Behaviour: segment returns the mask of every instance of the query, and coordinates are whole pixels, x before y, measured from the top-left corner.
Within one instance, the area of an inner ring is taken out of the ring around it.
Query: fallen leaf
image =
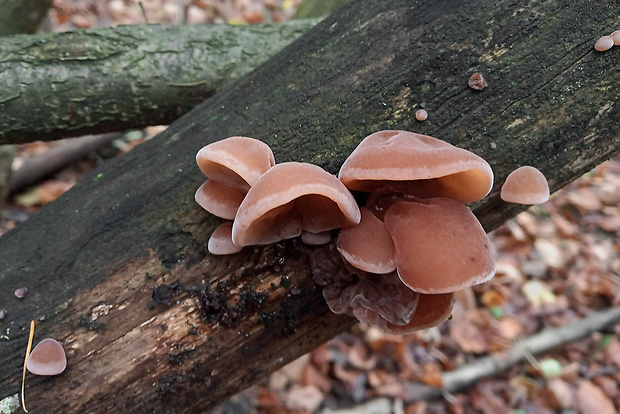
[[[618,414],[612,402],[601,389],[589,381],[583,380],[579,384],[576,396],[577,400],[577,404],[581,414]]]
[[[423,370],[420,376],[420,381],[427,385],[434,387],[443,387],[443,383],[442,372],[440,366],[435,363],[429,362],[423,365]]]

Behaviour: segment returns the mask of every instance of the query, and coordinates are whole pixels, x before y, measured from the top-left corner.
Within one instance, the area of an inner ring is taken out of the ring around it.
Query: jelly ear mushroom
[[[347,262],[357,268],[370,273],[381,274],[386,274],[394,271],[396,268],[394,261],[394,245],[385,225],[382,221],[377,218],[369,208],[365,207],[360,207],[361,221],[357,226],[346,227],[341,230],[337,242],[337,248]]]
[[[259,178],[249,191],[240,206],[233,224],[232,241],[239,246],[268,244],[301,235],[303,231],[318,233],[359,223],[361,216],[356,202],[351,194],[337,178],[316,165],[304,163],[290,162],[279,164],[271,168]]]
[[[548,201],[550,194],[548,183],[543,173],[534,167],[530,166],[522,166],[513,171],[507,176],[506,180],[501,189],[500,198],[507,202],[527,205],[534,204],[540,204]]]
[[[213,215],[230,220],[234,220],[238,208],[245,196],[245,192],[210,179],[205,182],[197,191],[195,195],[195,200],[200,206]]]
[[[419,198],[446,197],[462,202],[471,202],[479,200],[488,194],[493,184],[493,171],[485,160],[469,151],[454,146],[441,140],[424,135],[405,131],[388,130],[374,133],[364,139],[343,164],[339,173],[340,180],[351,190],[372,192],[386,185],[399,186],[405,193]]]
[[[237,253],[243,250],[243,247],[236,246],[233,242],[231,237],[232,231],[232,222],[225,222],[218,226],[209,238],[208,245],[208,249],[211,254],[218,255],[227,255]]]
[[[57,341],[47,337],[37,344],[30,354],[27,361],[26,366],[28,371],[36,375],[41,375],[48,376],[57,375],[61,373],[65,370],[67,362],[64,350],[61,344]]]
[[[385,214],[384,221],[395,247],[395,254],[394,258],[399,277],[403,283],[416,292],[428,294],[448,293],[488,281],[495,273],[495,260],[490,248],[490,242],[480,223],[468,208],[459,202],[445,198],[433,198],[414,201],[399,201],[389,207]]]
[[[408,334],[417,331],[430,328],[438,325],[446,321],[451,316],[455,301],[455,292],[433,295],[425,294],[420,294],[414,314],[408,323],[404,325],[398,325],[388,322],[384,328],[382,328],[385,332],[393,334]]]
[[[273,153],[267,144],[252,138],[235,136],[205,146],[197,153],[196,160],[201,171],[210,179],[245,192],[257,181],[259,177],[275,164]]]

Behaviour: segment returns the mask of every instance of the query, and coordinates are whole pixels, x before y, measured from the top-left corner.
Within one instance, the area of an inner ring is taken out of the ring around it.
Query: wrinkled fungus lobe
[[[534,167],[530,166],[523,166],[513,171],[507,176],[506,180],[501,189],[500,197],[506,202],[529,205],[532,204],[540,204],[548,201],[550,194],[548,183],[543,173]]]
[[[487,195],[493,184],[493,173],[490,166],[485,160],[469,151],[454,146],[448,143],[432,137],[406,131],[388,130],[377,132],[366,137],[347,159],[342,166],[339,173],[340,180],[351,190],[371,192],[389,184],[400,191],[419,198],[448,197],[461,202],[474,202]]]
[[[26,366],[27,370],[33,374],[46,376],[57,375],[61,373],[65,370],[67,363],[65,352],[61,344],[57,341],[47,337],[37,344],[30,354],[27,361]]]
[[[263,174],[249,191],[240,206],[233,225],[232,241],[239,246],[270,244],[282,240],[299,236],[305,231],[316,233],[357,224],[360,220],[360,212],[356,202],[351,194],[338,179],[318,166],[305,163],[289,162],[276,165]]]
[[[490,248],[490,242],[484,230],[472,212],[463,204],[447,198],[434,198],[414,201],[405,201],[397,202],[388,209],[385,215],[385,224],[395,246],[395,262],[399,276],[403,283],[413,290],[422,293],[431,294],[448,293],[484,282],[492,278],[495,273],[495,261]]]

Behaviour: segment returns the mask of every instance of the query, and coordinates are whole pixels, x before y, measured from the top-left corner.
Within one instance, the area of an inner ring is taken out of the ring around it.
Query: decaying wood
[[[0,340],[0,397],[17,394],[29,320],[45,317],[38,325],[36,339],[50,336],[63,341],[68,354],[68,371],[55,378],[28,377],[27,392],[31,412],[119,412],[180,413],[201,412],[352,325],[352,320],[330,314],[312,281],[308,256],[325,253],[324,248],[309,250],[294,240],[270,246],[245,248],[243,252],[229,257],[213,257],[206,252],[206,240],[219,221],[196,206],[192,196],[204,179],[194,163],[195,152],[207,143],[235,134],[261,138],[273,148],[277,162],[296,160],[316,163],[333,173],[365,135],[381,129],[405,129],[432,135],[473,151],[489,160],[496,174],[496,185],[488,198],[472,207],[488,231],[524,208],[500,202],[498,191],[508,172],[525,163],[545,172],[554,191],[620,150],[617,97],[620,49],[598,54],[591,49],[595,39],[614,28],[620,5],[550,0],[524,4],[512,1],[437,1],[377,0],[357,1],[345,6],[251,74],[178,120],[166,132],[101,167],[38,214],[0,238],[0,303],[9,311],[0,328],[7,340]],[[472,72],[482,72],[490,84],[483,92],[468,89],[467,81]],[[415,121],[414,113],[423,103],[430,116],[424,123]],[[25,299],[17,300],[12,292],[23,285],[31,289]]]
[[[62,33],[7,37],[0,44],[0,144],[29,142],[35,140],[48,140],[96,133],[113,132],[152,125],[167,125],[216,92],[258,66],[315,25],[319,19],[308,19],[276,24],[265,24],[241,26],[221,25],[179,26],[153,25],[136,25],[94,29]]]

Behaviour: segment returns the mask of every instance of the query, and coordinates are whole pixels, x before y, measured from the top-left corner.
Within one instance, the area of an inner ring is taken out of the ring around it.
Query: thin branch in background
[[[142,2],[143,1],[139,1],[138,4],[141,10],[144,20],[146,24],[149,24],[148,18],[146,12],[146,11]]]
[[[504,353],[478,359],[453,371],[446,372],[442,375],[444,388],[431,387],[417,383],[407,383],[410,401],[428,400],[440,397],[446,393],[454,393],[473,385],[481,379],[493,376],[511,367],[532,355],[539,354],[569,343],[574,342],[620,321],[620,306],[595,312],[579,321],[557,328],[546,329],[539,333],[521,341],[515,343],[512,349]]]
[[[177,0],[177,24],[181,25],[186,23],[186,16],[184,4],[184,0]]]

